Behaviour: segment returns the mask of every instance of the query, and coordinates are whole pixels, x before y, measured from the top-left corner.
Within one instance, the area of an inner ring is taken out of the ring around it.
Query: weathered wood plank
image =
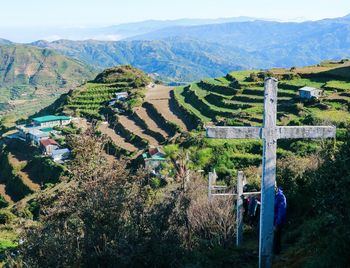
[[[332,126],[279,126],[281,127],[277,127],[277,138],[280,139],[296,139],[301,138],[305,139],[326,138],[332,138],[336,136],[336,127]]]
[[[259,253],[259,267],[264,268],[271,267],[272,263],[273,231],[274,207],[274,198],[275,194],[274,189],[275,184],[276,168],[277,133],[276,131],[277,111],[277,87],[278,81],[273,78],[268,78],[265,80],[264,99],[264,131],[263,154],[263,171],[261,193],[261,213],[260,230]]]
[[[238,171],[237,176],[237,192],[236,211],[236,245],[239,246],[241,245],[243,230],[243,184],[244,176],[242,171]]]
[[[216,127],[207,127],[206,130],[206,135],[208,138],[227,139],[257,139],[261,138],[262,134],[262,130],[261,127],[235,127],[220,126]]]
[[[212,197],[212,193],[213,177],[213,173],[211,172],[209,172],[208,181],[208,200],[211,201]]]

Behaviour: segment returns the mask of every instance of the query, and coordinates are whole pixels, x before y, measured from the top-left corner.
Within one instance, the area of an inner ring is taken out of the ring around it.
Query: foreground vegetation
[[[233,248],[235,228],[234,214],[231,208],[232,200],[218,200],[209,205],[206,195],[206,185],[202,178],[193,175],[190,182],[184,184],[185,178],[179,173],[174,182],[163,182],[161,187],[155,186],[144,172],[130,173],[123,161],[114,162],[111,166],[104,158],[103,145],[105,141],[90,130],[84,136],[74,140],[74,151],[75,159],[70,166],[70,174],[64,178],[66,186],[58,189],[56,195],[42,193],[36,200],[40,205],[39,222],[23,232],[24,243],[20,247],[20,255],[9,260],[10,265],[16,264],[33,267],[78,266],[147,266],[160,267],[169,266],[176,267],[188,264],[210,267],[215,263],[225,265],[249,265],[256,261],[256,256]],[[227,252],[231,252],[229,256],[222,258]]]
[[[71,139],[74,146],[74,159],[69,168],[69,174],[60,178],[63,182],[53,189],[48,189],[35,197],[21,209],[17,206],[0,214],[8,231],[15,227],[19,218],[30,219],[22,212],[27,211],[35,221],[28,221],[25,229],[16,227],[16,232],[7,235],[7,242],[1,244],[9,251],[18,247],[20,255],[6,259],[9,266],[52,267],[63,266],[67,267],[80,266],[109,266],[116,263],[119,267],[133,266],[212,267],[218,264],[222,267],[255,267],[257,262],[257,232],[254,226],[246,225],[243,248],[235,248],[235,217],[232,206],[233,200],[227,199],[218,199],[210,204],[207,198],[207,182],[199,173],[191,171],[187,180],[187,170],[197,164],[190,160],[187,161],[183,150],[166,150],[172,160],[169,167],[174,170],[172,179],[158,181],[140,170],[135,172],[125,168],[128,164],[121,160],[111,163],[105,160],[104,145],[105,139],[90,130],[82,136]],[[321,150],[306,157],[293,156],[282,158],[278,161],[278,182],[285,190],[289,203],[287,229],[284,238],[283,261],[274,260],[276,267],[327,267],[332,266],[345,267],[349,260],[348,256],[349,244],[347,227],[350,223],[347,205],[349,201],[347,197],[349,172],[348,161],[350,137],[341,145],[334,147],[334,143],[324,144]],[[254,187],[259,183],[257,176],[258,170],[246,170],[249,184]],[[25,242],[18,245],[19,237]],[[6,233],[3,226],[0,232]]]

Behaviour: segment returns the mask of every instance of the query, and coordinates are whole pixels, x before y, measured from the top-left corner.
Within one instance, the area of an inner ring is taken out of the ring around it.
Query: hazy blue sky
[[[53,26],[69,27],[86,26],[99,26],[151,19],[203,18],[233,17],[236,16],[249,16],[263,18],[292,19],[301,17],[308,19],[317,19],[329,17],[338,17],[350,13],[350,0],[170,0],[172,1],[164,0],[2,0],[1,5],[0,27],[19,27],[42,26],[48,27]]]

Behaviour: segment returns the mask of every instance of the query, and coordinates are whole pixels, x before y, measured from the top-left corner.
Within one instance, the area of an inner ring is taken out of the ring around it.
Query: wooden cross
[[[263,139],[263,158],[262,162],[263,168],[261,188],[261,205],[259,251],[259,267],[264,268],[271,267],[272,263],[273,231],[275,186],[276,174],[276,152],[278,139],[323,138],[334,138],[337,130],[334,126],[276,126],[277,116],[277,87],[278,81],[273,78],[266,78],[264,89],[264,114],[263,127],[207,127],[206,130],[208,138],[231,139]]]
[[[239,246],[241,245],[243,234],[243,215],[244,211],[243,206],[243,202],[244,196],[260,195],[261,192],[242,192],[245,184],[245,179],[244,175],[242,171],[237,171],[237,184],[236,189],[237,187],[236,193],[230,192],[226,192],[228,186],[215,185],[217,177],[215,170],[213,172],[209,172],[208,187],[208,200],[211,201],[213,197],[220,197],[233,196],[237,200],[236,207],[236,245]]]

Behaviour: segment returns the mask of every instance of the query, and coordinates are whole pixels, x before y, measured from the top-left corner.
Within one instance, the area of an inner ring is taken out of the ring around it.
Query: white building
[[[48,132],[44,132],[37,129],[31,129],[28,131],[27,138],[28,139],[34,143],[34,145],[39,146],[41,140],[49,139],[50,137],[50,136]]]
[[[71,117],[62,115],[63,116],[50,115],[48,115],[46,116],[34,118],[32,120],[33,125],[37,127],[44,128],[51,128],[57,126],[64,126],[69,124],[70,122],[71,124]]]
[[[116,100],[122,100],[120,101],[126,100],[129,96],[128,92],[119,92],[115,94]]]
[[[299,97],[303,99],[318,99],[318,98],[323,96],[323,91],[321,89],[317,89],[312,87],[308,87],[306,86],[304,87],[299,89]]]
[[[52,151],[51,158],[56,162],[60,162],[65,160],[69,158],[70,154],[70,150],[66,148],[62,149],[57,149]]]

